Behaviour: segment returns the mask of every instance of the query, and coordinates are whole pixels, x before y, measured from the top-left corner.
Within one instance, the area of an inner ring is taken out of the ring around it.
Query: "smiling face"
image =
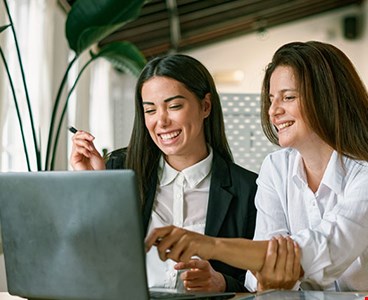
[[[292,68],[288,66],[278,66],[271,75],[270,82],[270,88],[269,95],[271,103],[269,110],[270,119],[273,125],[277,128],[280,147],[291,147],[300,151],[311,146],[311,143],[317,139],[320,140],[317,136],[307,125],[302,116],[300,106],[300,97],[297,80],[296,79]]]
[[[211,108],[210,94],[207,94],[203,100],[201,101],[181,83],[171,78],[158,76],[150,79],[144,83],[141,92],[146,126],[152,139],[159,148],[166,156],[166,160],[175,168],[175,160],[187,161],[190,164],[194,164],[207,156],[207,150],[204,129],[204,120],[210,114]]]

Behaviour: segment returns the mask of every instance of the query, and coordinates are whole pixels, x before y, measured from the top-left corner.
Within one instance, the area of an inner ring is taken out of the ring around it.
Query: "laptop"
[[[8,290],[10,294],[30,299],[71,299],[75,300],[90,299],[184,299],[229,299],[236,293],[181,293],[169,290],[160,291],[157,296],[151,296],[147,285],[143,228],[136,180],[134,172],[130,170],[111,170],[107,171],[60,171],[0,173],[0,219]]]

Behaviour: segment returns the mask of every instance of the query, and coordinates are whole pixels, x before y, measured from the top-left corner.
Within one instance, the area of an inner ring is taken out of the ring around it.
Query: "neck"
[[[313,192],[315,193],[318,189],[328,164],[333,151],[333,149],[325,143],[323,142],[316,145],[312,145],[307,149],[303,151],[299,151],[303,159],[304,166],[307,178],[308,185]]]
[[[165,156],[165,159],[168,164],[172,167],[178,171],[181,171],[195,164],[204,159],[208,156],[209,152],[205,143],[203,146],[193,148],[193,149],[192,153],[185,155],[171,155]]]

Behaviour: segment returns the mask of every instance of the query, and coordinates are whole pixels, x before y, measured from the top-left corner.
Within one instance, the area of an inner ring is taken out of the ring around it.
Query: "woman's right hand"
[[[100,154],[96,149],[93,143],[94,137],[89,133],[84,131],[78,130],[73,136],[72,141],[73,143],[72,148],[72,152],[70,158],[70,163],[74,170],[105,170],[105,164],[104,160]]]

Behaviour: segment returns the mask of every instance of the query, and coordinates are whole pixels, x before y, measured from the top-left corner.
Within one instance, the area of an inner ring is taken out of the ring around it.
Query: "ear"
[[[207,93],[204,98],[202,102],[204,114],[206,119],[209,115],[210,115],[212,106],[211,98],[211,94],[209,93]]]

